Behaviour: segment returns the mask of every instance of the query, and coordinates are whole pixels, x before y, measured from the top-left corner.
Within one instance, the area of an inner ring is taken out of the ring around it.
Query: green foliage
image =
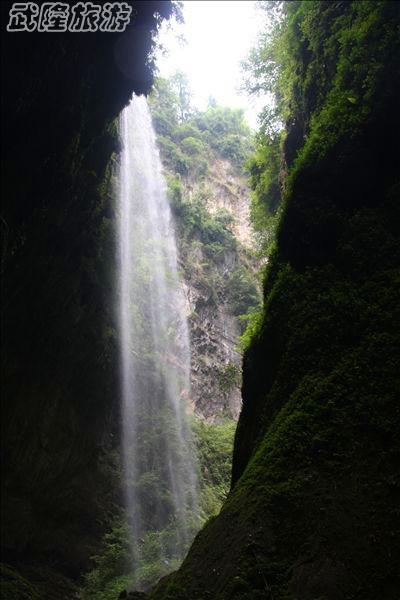
[[[166,173],[167,187],[167,192],[171,207],[173,211],[178,211],[183,201],[183,192],[182,183],[180,177],[176,176]]]
[[[119,597],[122,590],[131,589],[133,583],[133,579],[131,575],[113,576],[109,579],[105,579],[102,574],[100,568],[98,568],[86,575],[84,585],[81,591],[81,596],[82,600],[114,600]]]
[[[152,110],[152,117],[155,129],[160,136],[171,137],[173,131],[178,125],[178,111],[179,99],[171,81],[169,80],[161,78],[157,80],[157,84],[153,89],[152,93],[149,100]]]
[[[218,375],[219,386],[221,390],[225,392],[229,392],[233,388],[237,386],[241,383],[241,370],[239,366],[233,363],[227,363],[222,370],[219,370]]]
[[[196,126],[193,122],[183,122],[174,128],[173,134],[175,139],[179,142],[188,137],[194,138],[202,141],[202,133]]]
[[[14,600],[17,598],[21,600],[41,600],[39,593],[29,581],[22,576],[14,568],[1,563],[0,568],[1,583],[0,581],[1,597],[4,600]]]
[[[275,115],[288,124],[283,150],[288,176],[276,248],[269,260],[264,289],[265,299],[263,313],[254,313],[245,336],[243,407],[235,440],[232,490],[219,515],[200,532],[181,570],[159,586],[152,598],[168,598],[169,590],[177,589],[182,600],[206,598],[217,594],[220,600],[289,599],[296,597],[355,599],[396,598],[399,587],[399,481],[397,465],[399,453],[398,368],[396,361],[399,352],[398,265],[400,259],[397,224],[399,220],[398,124],[400,46],[398,42],[400,11],[397,2],[292,2],[263,4],[283,13],[273,31],[268,31],[257,51],[254,73],[261,88],[276,93]],[[260,200],[270,184],[269,161],[261,156],[259,173],[255,163],[255,186]],[[269,142],[265,136],[261,150],[267,158]]]
[[[102,550],[99,555],[92,557],[95,566],[90,572],[86,574],[83,587],[81,591],[82,600],[115,600],[123,589],[129,590],[151,586],[156,581],[179,566],[181,561],[178,549],[174,549],[175,537],[175,530],[173,524],[162,529],[146,532],[140,541],[141,545],[141,562],[135,565],[134,574],[131,562],[131,551],[129,539],[130,533],[128,522],[122,519],[103,539]],[[192,522],[193,534],[197,529],[199,524]],[[161,555],[166,557],[163,562],[159,559]]]
[[[195,116],[194,121],[197,127],[202,134],[205,141],[222,156],[232,161],[232,163],[239,167],[243,165],[252,147],[252,138],[250,130],[244,119],[244,112],[240,109],[233,109],[216,105],[214,106],[209,106],[206,111]]]
[[[209,106],[206,111],[200,112],[192,109],[189,89],[185,77],[180,73],[168,80],[161,78],[157,80],[150,102],[154,124],[159,137],[163,156],[171,168],[182,174],[193,173],[201,177],[208,169],[202,164],[201,157],[207,162],[207,148],[210,148],[229,160],[240,169],[248,157],[252,147],[252,134],[244,118],[244,112],[240,109],[233,109],[216,105]],[[187,166],[182,168],[181,162],[187,161]],[[199,160],[202,166],[198,166]]]
[[[161,529],[146,532],[141,540],[141,561],[132,572],[129,524],[125,518],[121,517],[104,537],[101,552],[92,558],[95,567],[85,577],[84,584],[81,592],[83,600],[115,600],[123,589],[131,590],[140,587],[148,587],[163,576],[179,567],[181,562],[179,550],[176,546],[174,522]],[[200,518],[203,523],[218,512],[229,490],[232,460],[233,438],[237,423],[231,419],[227,419],[220,423],[207,423],[194,416],[191,422],[199,463]],[[220,375],[227,387],[238,377],[237,366],[228,364],[226,370]],[[153,480],[148,473],[139,485],[155,484],[156,488],[151,494],[160,493],[159,479]],[[194,516],[190,525],[193,534],[198,530],[198,524]],[[165,562],[160,562],[160,555],[166,556]]]
[[[231,419],[227,419],[220,423],[209,423],[196,417],[193,422],[193,427],[199,462],[200,474],[200,513],[203,523],[218,513],[229,491],[231,473],[233,441],[236,426],[236,422]],[[228,365],[226,371],[222,376],[228,386],[233,378],[237,378],[236,367]]]
[[[228,300],[232,308],[233,314],[236,316],[242,315],[247,312],[255,309],[259,306],[260,300],[259,293],[252,274],[242,264],[234,269],[229,279],[227,286]]]
[[[246,252],[240,248],[231,230],[234,220],[232,214],[224,208],[211,215],[207,207],[209,196],[205,183],[201,184],[210,169],[209,163],[216,155],[226,158],[238,168],[243,167],[247,158],[254,194],[251,210],[253,225],[258,237],[261,251],[270,246],[277,217],[276,213],[279,200],[279,142],[277,138],[265,150],[259,138],[257,145],[257,154],[249,160],[254,141],[245,120],[242,110],[220,107],[213,99],[205,112],[188,111],[186,121],[180,116],[177,87],[173,81],[159,80],[156,85],[151,102],[162,157],[166,166],[169,199],[177,223],[179,244],[186,277],[190,280],[194,277],[209,293],[209,301],[216,303],[228,300],[236,317],[254,311],[259,304],[259,294],[253,271],[244,265],[233,270],[230,277],[220,275],[218,267],[225,260],[227,252],[235,252],[235,262],[240,265]],[[165,129],[158,127],[158,115],[165,113],[164,100],[169,93],[168,111],[174,110],[174,118],[168,118],[175,126],[170,129],[168,137],[164,136]],[[196,193],[184,194],[184,184],[188,179],[196,181],[197,189]],[[270,226],[265,229],[266,222]]]
[[[170,138],[159,135],[158,137],[158,141],[161,151],[173,170],[177,173],[184,175],[188,174],[192,163],[190,157],[182,151],[178,145],[173,142]]]
[[[270,24],[265,33],[260,39],[257,47],[253,48],[248,59],[243,65],[246,70],[245,87],[250,94],[262,92],[270,95],[275,94],[275,103],[264,108],[260,116],[261,122],[260,132],[256,135],[255,146],[255,151],[245,164],[249,175],[249,184],[253,192],[251,198],[250,218],[255,235],[258,251],[261,256],[268,256],[272,248],[278,223],[281,198],[282,145],[284,137],[282,126],[283,113],[280,109],[278,86],[278,76],[281,65],[279,51],[281,47],[280,43],[283,2],[274,2],[261,3],[268,15]]]
[[[257,338],[260,333],[264,317],[264,313],[262,309],[259,309],[240,316],[241,321],[244,325],[244,330],[239,340],[239,349],[244,353]]]
[[[119,521],[103,539],[103,548],[101,554],[91,557],[96,567],[86,575],[82,595],[83,600],[110,600],[118,596],[119,592],[123,589],[132,584],[133,580],[129,567],[130,553],[129,531],[127,525]]]
[[[374,44],[382,53],[396,44],[397,31],[389,24],[395,22],[396,10],[392,2],[330,2],[267,2],[267,10],[276,10],[275,27],[268,30],[251,53],[245,66],[249,75],[246,85],[249,92],[263,91],[275,95],[275,109],[274,116],[278,115],[281,121],[293,122],[304,118],[303,133],[308,135],[302,153],[305,159],[310,152],[309,160],[314,160],[323,155],[343,134],[352,135],[365,120],[375,103],[381,101],[384,96],[377,92],[382,87],[382,78],[388,75],[386,62],[374,59],[369,50]],[[264,131],[269,127],[264,122]]]
[[[222,210],[213,215],[207,210],[206,206],[207,190],[201,191],[190,199],[184,199],[181,181],[176,177],[167,177],[168,193],[172,209],[179,220],[180,234],[181,241],[188,243],[191,239],[196,238],[201,242],[206,255],[212,259],[217,259],[225,250],[234,250],[236,247],[236,240],[229,228],[232,222],[232,217],[226,210]]]
[[[178,100],[179,118],[181,122],[187,121],[190,116],[192,111],[191,104],[191,94],[189,85],[189,81],[187,75],[182,72],[178,71],[171,77],[171,83],[173,87],[176,92]]]
[[[393,29],[387,26],[387,7],[384,2],[350,2],[345,10],[324,10],[316,4],[308,9],[303,8],[292,16],[300,20],[304,43],[315,58],[307,63],[302,86],[303,92],[313,110],[309,123],[309,137],[299,158],[300,163],[318,160],[344,135],[353,137],[370,113],[382,99],[381,92],[382,80],[387,74],[387,64],[383,61],[377,61],[372,57],[369,49],[373,45],[380,44],[380,52],[385,52],[396,43],[396,34]],[[322,36],[325,30],[331,32],[328,44],[324,43]],[[319,94],[313,93],[318,81]],[[316,22],[321,22],[316,36]]]
[[[200,154],[204,152],[205,147],[204,143],[200,140],[194,137],[190,136],[183,139],[181,143],[184,150],[187,154],[192,155],[196,155]]]
[[[277,224],[277,214],[281,199],[280,182],[281,159],[280,136],[270,137],[264,134],[259,134],[256,139],[256,150],[247,163],[247,168],[250,175],[249,183],[253,192],[251,201],[250,216],[253,229],[257,237],[259,252],[264,255],[269,253]]]

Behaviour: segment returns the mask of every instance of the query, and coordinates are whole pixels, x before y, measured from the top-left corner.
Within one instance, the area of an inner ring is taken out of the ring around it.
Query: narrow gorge
[[[146,1],[127,2],[1,3],[2,52],[1,363],[2,382],[1,597],[10,600],[397,600],[400,595],[400,494],[399,399],[400,321],[399,306],[400,96],[400,3],[393,0],[218,2]]]

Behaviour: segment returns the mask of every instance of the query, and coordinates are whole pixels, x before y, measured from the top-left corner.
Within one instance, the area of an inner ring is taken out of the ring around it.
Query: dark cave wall
[[[366,65],[373,66],[372,95],[357,97],[358,121],[333,116],[299,163],[295,161],[310,130],[310,119],[318,107],[317,94],[299,92],[284,150],[290,173],[286,182],[286,205],[264,289],[266,308],[263,324],[244,358],[243,409],[236,438],[232,491],[220,514],[200,532],[181,570],[159,584],[152,597],[174,600],[227,599],[394,599],[398,596],[399,533],[398,292],[399,122],[398,2],[323,2],[315,31],[319,32],[330,6],[339,11],[350,6],[376,6],[380,21],[361,56]],[[3,32],[3,190],[2,335],[3,553],[5,561],[20,566],[48,565],[75,578],[86,568],[119,494],[112,482],[118,467],[111,459],[118,425],[118,380],[112,288],[114,272],[114,209],[109,189],[113,153],[118,146],[114,120],[132,92],[147,90],[151,73],[146,68],[129,80],[116,66],[113,54],[117,36],[17,34],[11,37]],[[138,2],[137,26],[146,45],[131,52],[136,64],[143,67],[150,39],[155,4],[166,14],[168,3]],[[322,79],[310,78],[323,100],[326,91]],[[304,69],[311,55],[304,52]]]
[[[95,549],[119,494],[114,477],[119,467],[110,456],[117,443],[119,413],[114,284],[115,225],[112,186],[113,155],[118,149],[116,118],[133,93],[149,92],[153,72],[147,60],[158,19],[170,16],[171,2],[133,2],[134,16],[125,34],[75,34],[6,33],[5,28],[11,3],[2,3],[2,55],[3,67],[2,146],[3,166],[2,189],[2,341],[3,559],[12,563],[51,565],[74,577],[81,573]]]

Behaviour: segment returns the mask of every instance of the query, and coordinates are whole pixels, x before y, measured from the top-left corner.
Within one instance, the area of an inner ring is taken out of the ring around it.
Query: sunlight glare
[[[240,63],[247,55],[251,47],[256,43],[258,34],[262,28],[265,16],[256,6],[256,2],[248,1],[223,1],[191,0],[183,3],[184,24],[162,25],[158,39],[167,54],[158,53],[157,62],[160,76],[168,77],[177,71],[182,71],[188,76],[195,106],[200,109],[205,109],[210,95],[222,105],[245,110],[247,120],[254,129],[257,125],[257,115],[266,103],[266,98],[249,98],[244,92],[239,90],[242,81]],[[179,40],[183,37],[185,42]]]

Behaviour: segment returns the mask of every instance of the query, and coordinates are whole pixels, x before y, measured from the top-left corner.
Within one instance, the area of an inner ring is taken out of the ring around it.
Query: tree
[[[190,89],[189,82],[187,75],[181,71],[177,71],[171,79],[171,83],[176,95],[178,99],[179,119],[182,122],[187,121],[190,116],[192,112],[191,105],[191,93]]]

